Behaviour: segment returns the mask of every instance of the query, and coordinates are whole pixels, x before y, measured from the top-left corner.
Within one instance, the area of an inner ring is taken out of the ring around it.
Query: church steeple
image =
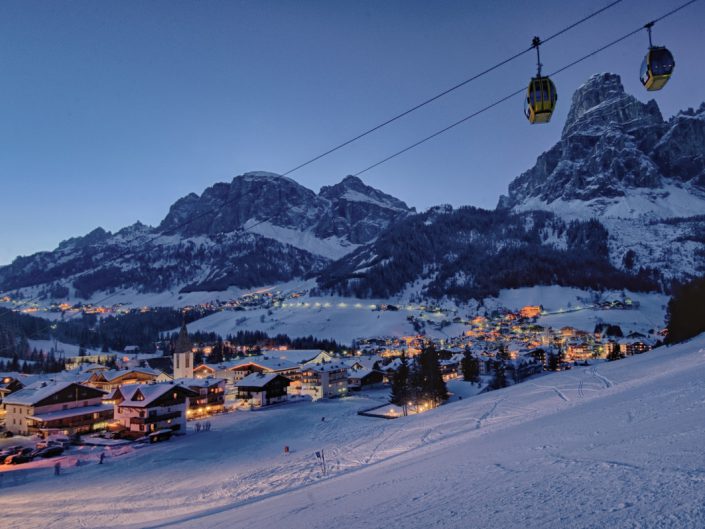
[[[185,321],[183,321],[175,346],[173,358],[173,368],[174,378],[193,378],[193,367],[194,355],[192,351],[192,343],[189,337]]]
[[[189,337],[185,321],[182,324],[175,346],[175,353],[181,353],[190,352],[192,349],[192,343]]]

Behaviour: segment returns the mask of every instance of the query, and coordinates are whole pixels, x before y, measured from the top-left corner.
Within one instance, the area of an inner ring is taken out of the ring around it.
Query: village
[[[442,403],[413,399],[401,406],[390,405],[389,392],[402,365],[412,367],[422,351],[432,349],[443,381],[463,381],[474,389],[459,392],[467,396],[521,382],[547,371],[558,371],[589,363],[615,360],[648,351],[658,344],[659,335],[631,332],[625,336],[618,325],[600,324],[591,332],[566,326],[556,329],[537,324],[537,319],[546,313],[542,307],[529,305],[515,311],[500,308],[488,314],[465,319],[456,316],[455,323],[462,322],[467,330],[457,337],[432,339],[420,333],[412,336],[357,339],[348,350],[339,351],[235,346],[227,343],[192,343],[185,323],[171,346],[172,354],[165,354],[167,343],[155,352],[147,353],[132,345],[120,352],[96,353],[68,358],[64,372],[34,375],[13,372],[0,373],[0,435],[7,438],[0,453],[0,463],[17,466],[35,459],[57,457],[75,445],[114,447],[129,443],[153,443],[187,433],[189,423],[193,431],[210,428],[209,417],[219,414],[244,412],[301,403],[342,398],[363,390],[374,391],[378,402],[373,407],[358,411],[360,415],[393,419],[409,413],[422,413]],[[609,300],[599,305],[602,310],[635,310],[632,301]],[[230,355],[215,354],[217,348],[226,348]],[[254,299],[271,303],[269,295]],[[392,306],[384,306],[382,310],[397,310]],[[407,316],[416,329],[414,316]]]

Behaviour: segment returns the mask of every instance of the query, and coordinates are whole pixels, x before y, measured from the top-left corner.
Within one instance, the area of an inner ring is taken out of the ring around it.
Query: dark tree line
[[[30,374],[52,373],[62,371],[65,367],[65,363],[63,359],[56,356],[53,351],[45,353],[34,348],[31,352],[23,354],[18,353],[14,353],[11,358],[6,358],[0,357],[0,372],[16,372]]]
[[[566,222],[548,212],[534,212],[518,215],[499,210],[490,211],[471,207],[463,207],[448,213],[428,212],[405,219],[380,236],[372,249],[363,248],[330,266],[320,276],[318,282],[321,291],[360,297],[389,297],[399,293],[410,283],[432,270],[435,274],[427,288],[427,294],[436,297],[448,296],[461,300],[496,295],[500,289],[544,284],[594,288],[627,288],[637,291],[659,290],[661,277],[656,270],[634,267],[628,272],[615,268],[609,261],[607,229],[597,220]],[[565,240],[567,248],[561,249],[548,242],[548,237],[559,237]]]
[[[432,407],[438,406],[448,399],[449,395],[441,372],[437,350],[430,344],[423,349],[410,366],[404,354],[402,357],[400,366],[393,376],[391,389],[390,402],[402,407],[406,414],[406,408],[409,402],[415,405],[427,403]]]
[[[75,344],[88,348],[105,351],[112,350],[122,351],[126,345],[135,345],[145,352],[153,352],[162,333],[179,327],[184,320],[187,324],[208,315],[214,311],[198,310],[192,310],[185,312],[178,309],[166,308],[155,308],[145,312],[134,310],[124,314],[99,318],[95,315],[85,314],[81,317],[57,323],[56,328],[52,332],[52,336],[63,342]]]
[[[666,343],[673,344],[689,339],[705,331],[705,276],[693,280],[676,288],[673,296],[668,305],[668,322]]]

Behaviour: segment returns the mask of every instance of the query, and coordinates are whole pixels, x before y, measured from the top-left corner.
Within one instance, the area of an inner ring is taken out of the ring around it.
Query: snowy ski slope
[[[311,404],[303,403],[217,417],[210,432],[195,434],[107,459],[105,465],[85,464],[55,479],[48,469],[28,470],[16,481],[6,473],[0,493],[3,527],[18,528],[292,528],[356,527],[375,528],[699,528],[705,526],[705,335],[691,342],[615,362],[542,376],[512,387],[460,400],[424,414],[391,421],[356,416],[356,411],[384,394]],[[324,449],[329,473],[324,477],[313,452]],[[291,454],[283,454],[283,445],[291,446]]]

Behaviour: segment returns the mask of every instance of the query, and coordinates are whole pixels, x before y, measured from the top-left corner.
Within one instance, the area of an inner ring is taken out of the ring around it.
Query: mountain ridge
[[[264,171],[252,171],[175,200],[158,226],[150,227],[138,222],[113,234],[99,227],[85,235],[62,241],[55,250],[18,258],[0,269],[0,290],[27,289],[53,299],[73,295],[87,299],[96,292],[133,288],[139,292],[181,291],[221,291],[231,287],[252,288],[303,278],[316,278],[319,291],[361,296],[394,296],[415,283],[421,295],[463,299],[491,294],[501,288],[551,284],[597,288],[629,287],[637,289],[667,289],[672,281],[681,281],[705,273],[705,103],[664,120],[655,101],[642,102],[625,92],[618,74],[604,73],[591,76],[574,94],[560,141],[538,157],[535,165],[514,179],[494,210],[439,205],[419,214],[400,200],[350,176],[316,192],[287,177]]]
[[[174,202],[159,226],[151,227],[137,222],[114,233],[98,228],[83,236],[73,237],[61,242],[54,250],[17,258],[9,265],[0,268],[0,288],[5,291],[29,287],[40,290],[47,297],[62,297],[72,294],[85,299],[98,291],[135,287],[138,291],[156,292],[162,289],[193,290],[220,290],[233,286],[246,288],[308,276],[321,270],[330,262],[373,240],[392,223],[415,211],[402,201],[364,184],[358,177],[347,177],[337,184],[324,187],[318,194],[289,178],[258,170],[238,176],[229,183],[220,182],[208,187],[200,194],[190,193]]]
[[[614,266],[623,267],[625,259],[638,265],[659,268],[667,279],[684,280],[705,272],[705,253],[697,239],[705,225],[699,217],[705,210],[705,102],[697,109],[686,109],[665,121],[654,99],[644,104],[625,92],[618,74],[604,73],[594,75],[575,92],[560,141],[538,157],[535,165],[510,183],[507,195],[500,196],[497,208],[517,213],[534,210],[550,211],[567,220],[599,219],[610,232],[610,259]],[[668,221],[673,218],[690,219],[674,225]]]

